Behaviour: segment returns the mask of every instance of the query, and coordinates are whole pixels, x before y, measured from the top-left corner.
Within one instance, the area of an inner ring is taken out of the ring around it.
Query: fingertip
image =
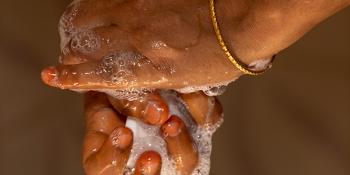
[[[183,126],[183,122],[178,116],[172,115],[167,122],[162,125],[161,130],[162,128],[163,137],[175,137],[180,133]]]
[[[150,94],[150,96],[148,96],[146,102],[147,104],[144,111],[144,119],[149,123],[155,125],[161,125],[165,123],[169,118],[169,109],[167,104],[163,98],[161,97],[159,93],[153,93],[155,94]]]
[[[116,129],[111,133],[111,138],[113,146],[114,146],[121,149],[125,149],[129,147],[133,141],[133,135],[132,131],[128,128],[124,127],[120,127]]]
[[[222,120],[222,111],[223,113],[222,107],[220,103],[216,97],[211,97],[206,95],[202,92],[194,92],[196,93],[185,94],[181,94],[181,97],[184,102],[187,109],[190,113],[191,115],[198,125],[203,126],[211,126],[215,125],[220,121]]]
[[[142,154],[141,155],[136,164],[135,175],[159,175],[160,173],[161,168],[162,164],[161,156],[156,152],[154,151],[147,151]]]
[[[198,160],[198,151],[196,146],[192,139],[193,139],[191,135],[188,131],[183,121],[177,116],[171,116],[171,118],[162,126],[162,130],[163,136],[167,144],[167,147],[169,154],[174,161],[177,169],[178,174],[191,174],[197,164]]]
[[[156,125],[161,125],[167,121],[169,117],[169,110],[167,105],[164,101],[160,100],[156,100],[158,101],[149,101],[144,111],[144,118],[149,124]]]
[[[55,86],[56,80],[57,80],[58,72],[56,68],[52,66],[50,67],[48,67],[42,70],[41,75],[42,81],[46,84],[50,86]]]

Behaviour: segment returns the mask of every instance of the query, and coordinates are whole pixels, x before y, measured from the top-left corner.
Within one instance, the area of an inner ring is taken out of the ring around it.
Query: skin
[[[132,143],[132,133],[130,129],[124,127],[124,120],[120,117],[111,109],[106,96],[102,94],[90,92],[86,94],[85,112],[86,120],[86,132],[83,147],[83,163],[86,174],[122,174],[124,167],[128,160]]]
[[[157,152],[151,151],[145,151],[140,157],[136,165],[135,171],[135,175],[160,175],[160,173],[162,162],[161,157]]]
[[[161,128],[163,136],[167,144],[167,148],[172,157],[175,162],[177,169],[178,174],[183,175],[190,175],[196,166],[198,162],[198,153],[194,143],[191,136],[182,120],[177,116],[172,116]]]
[[[69,6],[62,18],[60,28],[62,47],[61,64],[43,71],[43,81],[52,86],[67,89],[104,89],[109,88],[118,89],[141,88],[178,89],[190,86],[199,86],[231,81],[242,75],[228,60],[219,46],[212,28],[208,1],[198,0],[174,1],[112,0],[82,0]],[[302,1],[292,0],[281,1],[275,0],[264,1],[242,0],[221,0],[216,2],[217,14],[223,37],[232,53],[238,57],[242,62],[254,68],[253,62],[257,60],[268,60],[272,56],[290,45],[323,20],[350,4],[350,0],[337,0],[333,1],[323,0]],[[123,69],[117,64],[106,66],[103,60],[112,54],[117,61],[123,60],[126,65]],[[88,34],[94,36],[99,39],[86,39]],[[77,42],[84,46],[85,50],[77,48]],[[86,42],[90,43],[90,47],[86,47]]]
[[[222,118],[222,116],[223,110],[221,105],[217,98],[213,97],[206,96],[203,92],[194,92],[196,93],[184,94],[180,94],[181,97],[184,103],[191,115],[198,125],[205,126],[212,126],[219,122]]]
[[[163,99],[159,98],[159,93],[150,94],[144,98],[152,98],[152,100],[144,100],[136,103],[142,103],[142,105],[137,105],[132,107],[123,100],[118,100],[101,93],[91,91],[85,94],[85,102],[86,132],[83,147],[83,163],[86,174],[96,175],[97,174],[105,175],[114,174],[121,174],[124,170],[130,153],[133,136],[131,130],[125,127],[126,115],[130,113],[129,109],[132,108],[136,111],[140,111],[148,103],[164,103]],[[162,133],[167,144],[169,154],[175,161],[179,173],[185,175],[190,174],[196,166],[198,159],[198,154],[190,135],[182,120],[178,117],[172,116],[167,112],[167,117],[165,121],[160,124]],[[203,101],[207,102],[214,100],[213,107],[207,107],[203,106],[195,110],[189,111],[194,120],[196,121],[198,126],[210,126],[214,125],[221,120],[222,114],[222,110],[214,110],[202,120],[202,114],[208,111],[208,108],[214,108],[222,109],[216,98],[206,96],[203,94],[194,93],[192,94],[186,94],[186,98],[190,98],[193,100],[187,100],[180,96],[184,100],[188,106],[197,106],[204,105]],[[159,174],[162,162],[157,152],[147,151],[142,154],[136,163],[136,168],[135,173],[151,175],[155,175]],[[134,117],[141,118],[145,116],[150,116],[154,115],[159,116],[168,110],[167,104],[158,106],[157,114],[153,111],[143,113],[133,113]],[[120,106],[114,107],[113,103]]]
[[[217,42],[211,23],[208,1],[196,0],[171,0],[167,1],[145,0],[82,0],[70,5],[62,17],[60,25],[61,48],[62,52],[59,65],[42,70],[42,79],[48,85],[65,89],[83,89],[87,90],[144,88],[159,89],[179,89],[191,86],[200,86],[232,81],[242,75],[227,59]],[[230,51],[243,63],[254,69],[256,61],[270,60],[272,56],[291,45],[319,23],[350,4],[350,0],[312,0],[308,1],[288,0],[283,1],[275,0],[260,1],[250,0],[218,0],[216,4],[218,21],[224,38]],[[162,125],[164,136],[168,144],[169,153],[178,160],[177,166],[181,174],[189,174],[193,169],[196,163],[196,151],[193,147],[191,139],[181,120],[176,117],[166,118],[167,109],[161,99],[155,94],[147,100],[131,104],[121,101],[117,101],[99,93],[88,93],[86,99],[86,118],[87,128],[83,152],[83,164],[87,174],[119,174],[123,171],[130,152],[132,140],[132,132],[125,125],[125,118],[123,114],[134,114],[146,122],[158,125]],[[221,116],[221,107],[216,100],[208,99],[204,94],[197,94],[181,95],[195,121],[200,125],[210,125],[218,122]],[[153,163],[144,163],[145,158],[140,156],[138,172],[149,169],[157,173],[160,162],[155,158]],[[154,100],[159,102],[157,107],[147,109],[147,103]],[[210,107],[215,112],[210,116],[205,116]],[[158,157],[151,153],[145,157]],[[207,101],[212,101],[211,107]],[[197,106],[206,106],[201,109]]]
[[[169,116],[169,110],[167,105],[163,98],[156,92],[155,92],[151,94],[147,94],[144,98],[138,100],[130,101],[123,99],[116,99],[112,97],[109,96],[108,98],[113,107],[119,112],[122,113],[127,116],[133,116],[140,117],[140,119],[146,123],[153,125],[157,125],[159,126],[166,122],[168,120]]]

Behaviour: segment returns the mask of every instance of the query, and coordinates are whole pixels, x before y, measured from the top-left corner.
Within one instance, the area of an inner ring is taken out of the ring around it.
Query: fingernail
[[[144,111],[144,117],[146,121],[150,124],[157,125],[161,125],[168,119],[169,115],[169,111],[167,106],[165,103],[153,101],[149,101]]]
[[[116,147],[121,149],[125,149],[129,147],[131,144],[133,139],[133,135],[131,130],[129,128],[122,127],[115,129],[111,134],[112,144]]]
[[[43,82],[49,85],[53,85],[54,80],[57,78],[57,74],[58,74],[56,69],[54,68],[56,67],[47,67],[49,68],[45,68],[41,73],[41,75]]]
[[[181,131],[181,128],[183,124],[182,120],[178,117],[174,115],[172,116],[171,116],[169,120],[162,126],[163,136],[166,137],[174,137],[178,135]]]
[[[159,174],[161,167],[162,162],[161,157],[157,152],[153,151],[147,151],[142,154],[141,155],[136,164],[136,174],[149,175],[155,175]]]

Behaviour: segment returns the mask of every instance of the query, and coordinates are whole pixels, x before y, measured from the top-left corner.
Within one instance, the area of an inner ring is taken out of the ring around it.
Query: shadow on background
[[[350,9],[348,8],[326,21],[293,46],[279,54],[272,70],[259,77],[243,77],[229,87],[227,91],[221,98],[225,111],[225,123],[215,136],[212,160],[212,175],[219,175],[334,175],[350,175],[350,25]],[[69,1],[48,0],[44,1],[34,0],[28,1],[2,0],[0,8],[0,78],[1,82],[0,93],[2,100],[0,107],[0,174],[23,175],[42,175],[83,174],[80,158],[80,151],[84,128],[81,95],[44,86],[40,80],[40,70],[45,66],[55,64],[59,53],[57,26],[58,19]]]

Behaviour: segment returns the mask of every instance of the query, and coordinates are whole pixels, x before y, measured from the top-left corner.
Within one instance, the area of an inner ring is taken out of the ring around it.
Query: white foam
[[[175,115],[181,118],[182,120],[185,124],[187,128],[190,132],[194,132],[197,128],[195,121],[193,120],[191,116],[188,112],[186,106],[185,106],[183,101],[178,97],[176,92],[167,90],[162,90],[164,91],[160,91],[161,96],[165,99],[169,108],[169,111],[170,115]]]
[[[99,36],[95,34],[95,32],[91,30],[86,30],[78,33],[72,37],[70,44],[73,51],[78,52],[85,54],[91,53],[97,50],[101,47],[101,40]]]
[[[200,86],[189,86],[184,88],[178,89],[175,90],[181,93],[191,93],[199,91],[202,91],[207,94],[205,95],[212,96],[216,96],[221,95],[225,92],[226,88],[226,86],[232,82],[236,80],[237,79],[234,79],[230,81],[213,84],[204,85]]]
[[[77,31],[73,24],[73,20],[74,20],[78,13],[78,9],[77,7],[79,3],[77,2],[71,4],[71,10],[69,11],[65,11],[61,17],[59,21],[58,28],[60,36],[60,47],[63,52],[65,51],[65,48],[67,44],[70,40],[71,38]]]
[[[210,86],[209,89],[203,91],[206,95],[211,96],[217,96],[221,95],[226,91],[226,87],[228,86],[225,85],[221,85],[223,86]]]
[[[69,43],[72,39],[74,37],[80,33],[83,33],[91,30],[97,27],[102,26],[104,25],[103,21],[96,22],[94,23],[90,23],[83,26],[78,27],[74,25],[74,21],[78,15],[80,11],[79,10],[80,2],[83,0],[74,0],[68,7],[59,20],[58,29],[60,37],[60,46],[61,52],[65,55],[67,55],[70,51],[68,47],[67,47]],[[92,38],[94,39],[90,39],[89,44],[81,44],[83,42],[79,41],[80,45],[83,46],[88,47],[90,44],[91,48],[93,48],[95,44],[94,40],[96,40],[96,38]],[[82,52],[90,50],[92,50],[88,48],[86,48]],[[108,41],[109,43],[109,38]],[[98,44],[100,43],[95,43]]]
[[[160,134],[160,126],[154,126],[146,124],[141,121],[137,119],[129,116],[126,123],[126,127],[130,128],[133,132],[134,140],[132,148],[129,159],[127,163],[127,173],[131,174],[134,170],[136,162],[141,154],[146,151],[154,151],[160,154],[162,161],[161,174],[168,175],[176,175],[176,169],[173,160],[168,156],[166,143]]]
[[[125,99],[130,101],[139,100],[143,98],[148,94],[152,92],[152,90],[146,89],[132,89],[120,90],[102,89],[99,89],[94,91],[97,91],[102,92],[107,94],[115,98],[120,99]]]
[[[209,175],[210,173],[210,168],[211,160],[210,160],[212,148],[212,137],[215,131],[220,127],[223,122],[223,119],[217,123],[213,126],[208,126],[198,127],[196,131],[197,132],[192,133],[192,137],[193,137],[196,144],[197,144],[199,156],[199,161],[197,166],[193,172],[192,175]]]
[[[259,71],[264,70],[268,68],[271,68],[272,66],[271,60],[272,58],[268,59],[260,59],[253,62],[248,65],[252,70]]]
[[[149,60],[147,59],[143,56],[139,54],[132,52],[124,52],[120,53],[118,52],[114,52],[116,53],[111,53],[104,57],[100,65],[97,69],[96,72],[107,73],[111,76],[107,78],[108,81],[108,78],[111,83],[121,84],[127,86],[125,85],[130,85],[134,84],[137,80],[137,76],[134,73],[134,71],[145,65],[150,64]]]
[[[178,174],[176,171],[176,167],[173,160],[168,154],[166,147],[166,143],[163,139],[160,134],[160,128],[157,126],[148,125],[137,119],[130,116],[127,120],[126,126],[130,128],[133,132],[134,136],[134,141],[131,153],[127,165],[128,166],[126,174],[133,174],[135,164],[140,155],[141,154],[146,151],[151,150],[158,152],[162,158],[162,164],[161,175],[174,175]],[[189,130],[189,131],[198,150],[199,155],[199,159],[198,164],[191,175],[209,175],[210,169],[210,159],[212,147],[212,135],[217,129],[222,124],[223,120],[219,121],[213,126],[203,126],[197,127],[194,123],[189,113],[185,110],[185,106],[182,102],[173,91],[161,91],[161,94],[168,103],[169,108],[171,114],[175,114],[181,118],[185,123]],[[211,115],[210,109],[208,115]],[[212,103],[209,100],[208,103]]]
[[[169,47],[167,45],[167,44],[161,41],[155,41],[151,43],[151,48],[156,49],[160,49]]]

